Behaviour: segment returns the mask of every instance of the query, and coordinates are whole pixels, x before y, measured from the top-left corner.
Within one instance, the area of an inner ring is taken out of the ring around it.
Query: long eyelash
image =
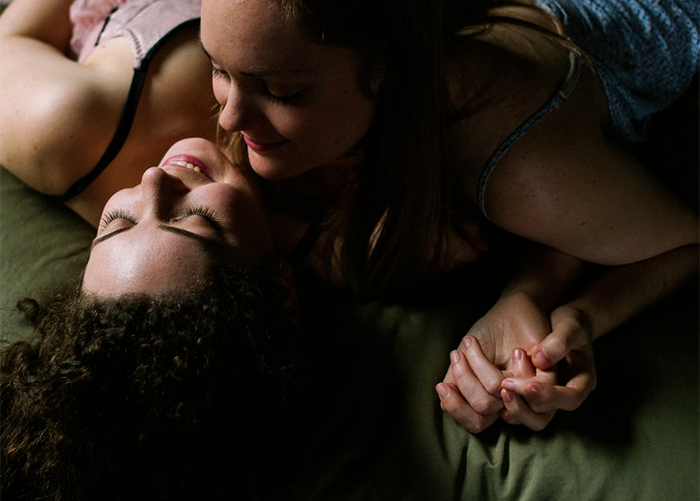
[[[211,224],[215,226],[220,226],[217,214],[212,210],[206,207],[202,206],[195,206],[193,207],[189,207],[185,210],[184,214],[187,216],[196,215],[201,217],[207,220]]]
[[[280,105],[289,106],[295,105],[303,95],[303,91],[287,96],[277,96],[271,93],[264,82],[261,82],[260,86],[260,90],[264,98],[269,102]],[[218,79],[223,79],[228,80],[229,76],[227,72],[221,69],[217,68],[211,63],[210,67],[213,78]]]
[[[211,68],[211,72],[213,77],[216,78],[228,78],[228,74],[224,71],[215,67],[212,64]]]
[[[302,91],[288,96],[276,96],[268,92],[264,94],[266,100],[275,104],[290,106],[294,105],[300,100],[302,96]]]
[[[128,213],[122,209],[116,209],[116,210],[105,213],[102,218],[100,224],[102,228],[106,227],[108,225],[112,222],[118,219],[122,219],[128,221],[133,224],[137,224],[135,218]]]
[[[258,91],[266,101],[283,106],[293,106],[304,96],[304,90],[301,90],[290,95],[280,96],[273,94],[269,89],[266,81],[262,79],[258,81]]]

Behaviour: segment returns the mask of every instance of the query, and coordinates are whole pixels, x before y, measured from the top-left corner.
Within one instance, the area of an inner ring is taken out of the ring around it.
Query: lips
[[[288,142],[288,140],[284,140],[276,142],[264,143],[257,142],[253,140],[246,136],[243,136],[246,143],[251,149],[257,152],[264,152],[274,150],[283,146]]]
[[[199,159],[190,155],[178,155],[169,158],[161,164],[163,167],[168,166],[172,166],[184,168],[199,173],[212,180],[213,180],[211,173],[207,166]]]

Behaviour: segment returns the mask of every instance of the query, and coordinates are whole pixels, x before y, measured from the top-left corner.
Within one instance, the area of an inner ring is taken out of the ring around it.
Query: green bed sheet
[[[342,376],[342,389],[319,398],[315,426],[319,436],[309,436],[309,447],[300,452],[300,460],[308,465],[288,499],[435,500],[650,500],[697,500],[699,464],[698,283],[692,284],[596,343],[599,386],[577,412],[560,412],[547,430],[538,433],[500,424],[479,435],[471,435],[441,413],[434,389],[448,365],[448,352],[492,299],[467,279],[439,297],[411,304],[325,304],[321,313],[330,333],[343,347],[347,369]],[[26,188],[3,168],[0,172],[0,262],[2,329],[3,342],[25,337],[32,331],[13,305],[19,297],[39,295],[80,270],[86,258],[93,230],[70,212]]]
[[[700,497],[699,283],[694,282],[595,343],[599,386],[575,412],[559,412],[547,430],[537,433],[499,423],[478,436],[468,433],[441,412],[433,386],[441,380],[448,364],[448,354],[473,321],[485,311],[493,297],[481,287],[482,281],[457,276],[444,293],[427,300],[397,305],[322,303],[316,313],[331,340],[328,358],[338,358],[339,369],[318,397],[309,424],[308,444],[299,449],[299,462],[305,470],[285,498],[307,500],[383,500],[656,501],[697,501]],[[11,174],[0,167],[0,342],[4,344],[31,335],[31,328],[14,306],[20,297],[39,297],[79,271],[86,261],[93,230],[73,213],[26,188]],[[689,92],[671,111],[652,125],[652,138],[639,151],[648,164],[663,167],[657,173],[689,204],[698,208],[698,78]]]

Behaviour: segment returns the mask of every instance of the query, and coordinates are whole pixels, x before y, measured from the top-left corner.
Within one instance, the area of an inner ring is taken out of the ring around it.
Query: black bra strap
[[[117,155],[121,149],[128,136],[135,116],[142,90],[146,77],[146,69],[135,69],[128,95],[114,136],[97,164],[90,173],[77,181],[63,194],[51,197],[60,202],[64,202],[78,195],[84,191],[91,182],[101,174]]]
[[[118,154],[125,142],[130,132],[138,106],[150,63],[159,47],[172,35],[186,26],[199,22],[199,18],[187,20],[175,27],[154,44],[142,60],[139,68],[134,69],[134,73],[125,104],[115,133],[109,145],[92,171],[74,183],[64,194],[50,197],[60,202],[65,202],[83,192],[107,167]],[[110,19],[106,19],[105,26]]]

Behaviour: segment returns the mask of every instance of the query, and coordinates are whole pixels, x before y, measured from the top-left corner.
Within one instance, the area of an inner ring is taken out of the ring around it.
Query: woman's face
[[[374,101],[363,94],[358,87],[358,59],[351,50],[310,43],[284,14],[268,0],[202,0],[201,43],[212,62],[214,95],[223,108],[220,118],[220,125],[229,132],[241,132],[246,141],[251,164],[256,173],[269,180],[282,180],[332,162],[345,154],[361,139],[368,129],[374,113]]]
[[[97,236],[93,242],[83,281],[83,288],[86,292],[103,296],[118,295],[129,292],[153,295],[182,288],[203,277],[223,261],[243,267],[255,264],[264,256],[272,253],[272,241],[261,198],[254,184],[232,165],[215,145],[203,139],[193,138],[180,141],[170,148],[160,165],[145,171],[140,185],[117,192],[106,204]]]

